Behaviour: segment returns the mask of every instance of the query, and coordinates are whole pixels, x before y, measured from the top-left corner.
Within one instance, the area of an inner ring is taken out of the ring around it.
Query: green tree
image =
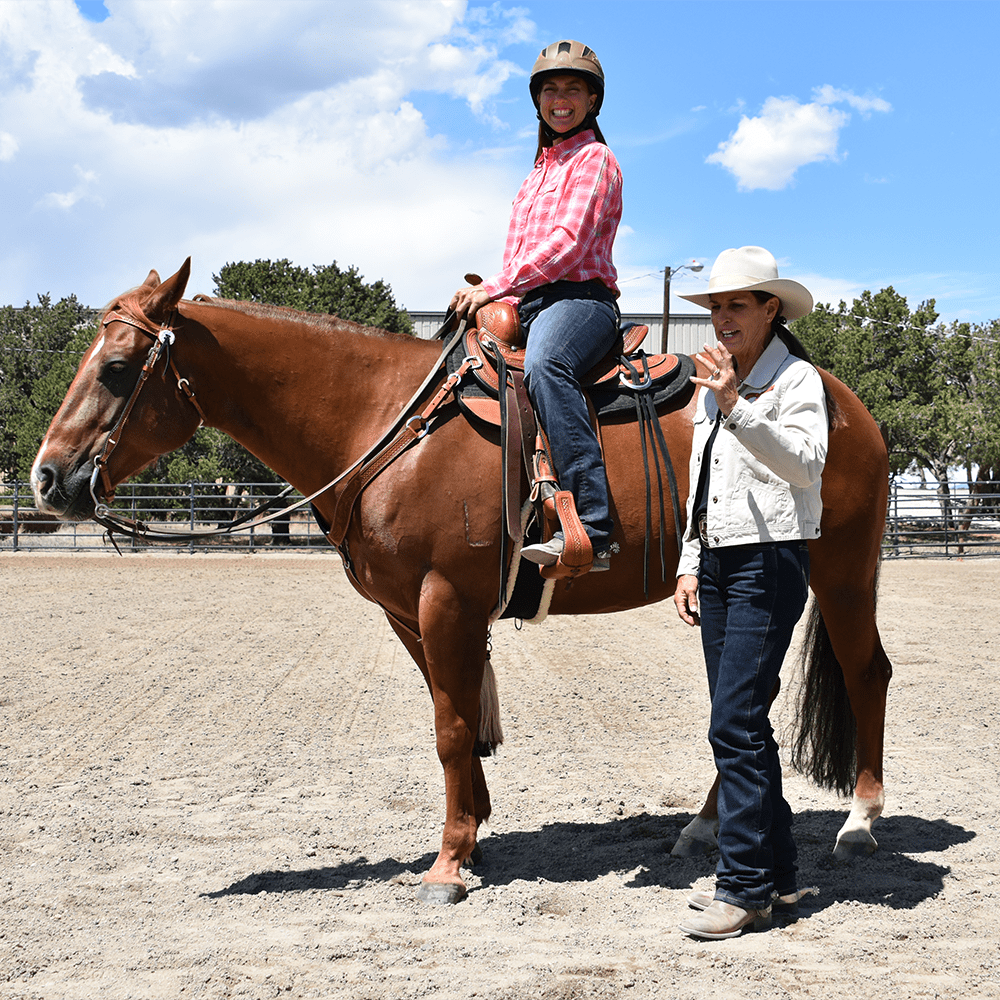
[[[849,307],[842,301],[836,310],[824,304],[794,324],[795,331],[819,365],[832,372],[855,391],[887,434],[892,472],[903,471],[915,463],[929,470],[946,493],[949,468],[966,463],[974,437],[975,407],[969,394],[973,356],[968,326],[934,326],[937,316],[933,299],[910,311],[905,298],[889,287],[874,294],[867,290]]]
[[[275,261],[258,259],[252,263],[242,261],[225,264],[213,278],[216,285],[216,295],[223,298],[253,301],[288,307],[309,312],[335,315],[343,319],[399,333],[413,334],[412,322],[406,310],[396,306],[390,286],[381,280],[367,284],[355,266],[342,271],[335,261],[329,265],[314,265],[310,268],[299,267],[286,259]]]
[[[7,479],[27,479],[35,456],[51,420],[63,399],[83,353],[95,335],[94,313],[71,295],[53,305],[49,295],[38,295],[36,304],[26,303],[23,308],[0,306],[0,474]]]
[[[975,422],[971,432],[970,463],[978,466],[977,480],[994,483],[1000,480],[1000,320],[994,320],[986,324],[972,326],[969,331],[971,360],[968,389],[975,411]]]
[[[257,259],[253,263],[242,261],[225,264],[213,278],[217,297],[282,306],[310,312],[337,315],[341,318],[391,331],[412,334],[412,323],[406,311],[396,307],[390,287],[381,281],[366,285],[355,266],[342,271],[335,262],[325,266],[301,267],[286,259],[275,261]],[[279,478],[258,459],[223,434],[211,428],[202,428],[182,449],[164,458],[143,477],[147,482],[165,477],[172,482],[211,482],[221,479],[228,482],[279,483]]]

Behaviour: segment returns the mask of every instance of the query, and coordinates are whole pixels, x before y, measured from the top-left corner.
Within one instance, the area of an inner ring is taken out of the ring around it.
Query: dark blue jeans
[[[572,296],[586,290],[561,287],[572,283],[558,283],[520,307],[521,324],[526,335],[525,384],[548,439],[560,489],[572,492],[581,521],[596,552],[607,547],[613,527],[609,506],[607,477],[597,437],[592,427],[580,379],[609,352],[619,333],[618,314],[613,302],[600,298],[580,298]]]
[[[719,774],[719,859],[715,898],[751,910],[769,905],[773,892],[782,895],[795,891],[797,850],[792,836],[792,813],[784,798],[778,749],[768,716],[769,700],[795,627],[808,597],[809,559],[806,541],[702,548],[699,587],[701,631],[712,703],[709,737]]]

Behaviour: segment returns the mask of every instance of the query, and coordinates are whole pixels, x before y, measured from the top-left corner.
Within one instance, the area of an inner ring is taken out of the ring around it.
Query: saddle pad
[[[655,377],[648,389],[639,391],[652,395],[655,407],[659,408],[686,394],[685,402],[695,387],[689,382],[696,369],[693,361],[689,356],[679,355],[674,366],[664,365],[665,371],[650,371]],[[584,388],[600,418],[621,413],[635,414],[636,391],[625,387],[617,379]],[[456,397],[464,413],[499,427],[499,404],[495,395],[488,393],[476,379],[465,378],[456,390]],[[447,358],[447,369],[450,374],[459,368],[465,355],[465,345],[460,342]]]
[[[499,381],[496,355],[501,356],[508,368],[524,371],[525,346],[514,346],[482,329],[471,328],[465,335],[465,348],[467,356],[477,358],[481,364],[474,371],[474,376],[488,393],[497,394]],[[602,360],[582,377],[584,387],[618,379],[621,355],[631,356],[638,350],[648,331],[648,326],[629,323],[621,328],[617,342]],[[672,358],[671,354],[658,356],[665,359]]]

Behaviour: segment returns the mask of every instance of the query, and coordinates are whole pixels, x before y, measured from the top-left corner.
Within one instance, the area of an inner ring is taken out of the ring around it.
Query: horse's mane
[[[403,336],[375,327],[359,324],[334,315],[305,312],[288,307],[274,305],[245,300],[228,300],[199,294],[192,300],[196,305],[222,308],[245,314],[256,318],[288,321],[302,323],[325,330],[342,330],[367,336],[391,339]]]

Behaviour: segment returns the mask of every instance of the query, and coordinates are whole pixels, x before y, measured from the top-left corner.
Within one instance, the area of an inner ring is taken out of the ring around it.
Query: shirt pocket
[[[774,391],[766,391],[756,398],[749,401],[755,415],[760,419],[768,421],[773,421],[777,419],[780,407],[780,400]]]

